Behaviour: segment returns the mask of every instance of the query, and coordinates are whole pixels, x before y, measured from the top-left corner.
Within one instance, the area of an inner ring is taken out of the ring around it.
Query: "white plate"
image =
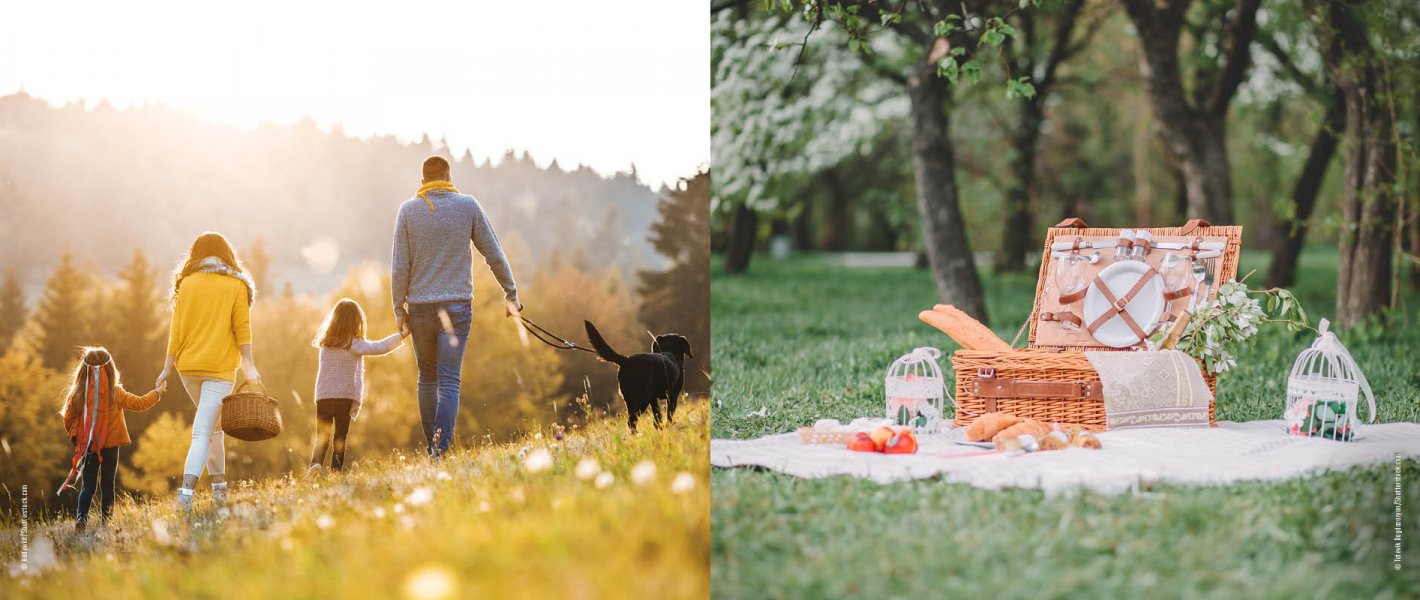
[[[1163,283],[1161,277],[1156,271],[1125,309],[1147,336],[1161,316],[1167,304],[1163,298]],[[1098,275],[1116,298],[1124,296],[1149,269],[1149,265],[1140,261],[1128,260],[1115,263],[1103,269]],[[1135,345],[1142,341],[1119,315],[1115,315],[1099,327],[1093,334],[1096,341],[1110,347],[1121,348]],[[1083,320],[1086,325],[1092,323],[1111,308],[1098,286],[1092,283],[1084,299]]]

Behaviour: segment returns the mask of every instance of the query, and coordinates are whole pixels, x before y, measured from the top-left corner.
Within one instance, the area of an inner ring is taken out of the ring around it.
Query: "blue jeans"
[[[452,439],[460,401],[461,366],[470,330],[472,310],[470,301],[447,302],[409,305],[408,314],[413,348],[418,366],[418,399],[422,426],[426,441],[426,450],[431,457],[439,458],[449,447]],[[447,326],[441,316],[441,312],[447,316]]]

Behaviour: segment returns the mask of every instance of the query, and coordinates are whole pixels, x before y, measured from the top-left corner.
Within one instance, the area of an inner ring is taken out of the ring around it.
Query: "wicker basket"
[[[224,398],[221,413],[222,430],[228,435],[244,441],[260,441],[274,438],[282,432],[283,424],[276,400],[267,394],[263,386],[260,391],[243,391],[250,383],[245,381],[229,395]]]
[[[1029,348],[1009,352],[958,350],[951,359],[956,372],[955,397],[957,408],[953,426],[964,426],[981,414],[998,411],[1043,421],[1078,424],[1094,431],[1106,429],[1106,417],[1099,377],[1083,352],[1116,349],[1089,343],[1072,344],[1037,338],[1041,313],[1056,310],[1044,290],[1052,277],[1050,249],[1056,238],[1093,237],[1113,238],[1119,236],[1120,228],[1088,228],[1080,219],[1068,219],[1048,230],[1033,309],[1030,318]],[[1226,242],[1217,267],[1217,285],[1235,278],[1241,245],[1242,226],[1210,226],[1202,220],[1192,220],[1181,228],[1149,228],[1156,241],[1180,238],[1223,238]],[[1216,392],[1216,377],[1204,371],[1204,376],[1211,391]],[[1214,403],[1209,404],[1209,424],[1214,424]],[[997,382],[1010,382],[1008,387]]]

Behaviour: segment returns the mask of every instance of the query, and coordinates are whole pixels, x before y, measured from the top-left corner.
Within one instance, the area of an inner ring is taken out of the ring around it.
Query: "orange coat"
[[[151,409],[161,398],[157,390],[141,396],[128,392],[121,385],[114,388],[113,406],[110,407],[105,442],[105,447],[116,447],[130,444],[131,440],[123,413],[127,411],[141,412]],[[64,427],[72,439],[81,436],[79,430],[83,421],[82,406],[80,410],[68,411],[64,417]],[[100,435],[96,430],[95,435]]]

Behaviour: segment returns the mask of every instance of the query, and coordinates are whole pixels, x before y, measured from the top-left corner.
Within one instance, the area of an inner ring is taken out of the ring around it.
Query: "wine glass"
[[[1059,296],[1062,305],[1070,304],[1081,301],[1083,294],[1077,298],[1068,298],[1068,296],[1077,295],[1090,284],[1085,278],[1085,265],[1089,265],[1089,258],[1078,254],[1070,254],[1060,258],[1055,265],[1055,284],[1059,289]],[[1062,321],[1058,323],[1062,329],[1071,330],[1078,329],[1074,322]]]
[[[1178,254],[1167,254],[1161,262],[1161,267],[1166,294],[1174,294],[1197,284],[1193,275],[1190,260]]]

